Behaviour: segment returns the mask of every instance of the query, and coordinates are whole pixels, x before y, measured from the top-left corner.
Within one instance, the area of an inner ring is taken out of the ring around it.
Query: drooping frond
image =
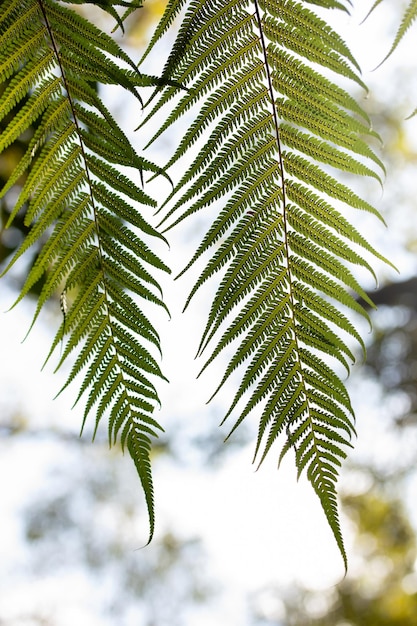
[[[396,49],[398,45],[414,22],[417,18],[417,0],[411,0],[405,11],[400,25],[396,34],[395,38],[388,56]]]
[[[366,114],[346,90],[347,81],[363,87],[357,63],[341,37],[307,5],[318,5],[330,9],[348,9],[349,2],[282,0],[193,0],[189,4],[162,76],[188,87],[179,99],[175,88],[166,87],[154,93],[158,96],[147,118],[168,111],[153,141],[186,113],[197,110],[191,124],[182,131],[182,140],[167,164],[169,168],[193,147],[196,156],[169,197],[163,222],[167,230],[203,208],[212,223],[188,266],[208,258],[188,299],[212,276],[220,276],[198,353],[212,350],[203,369],[224,352],[232,354],[216,393],[236,370],[242,371],[241,381],[224,419],[235,419],[232,432],[248,415],[259,414],[259,429],[255,455],[261,463],[281,434],[284,440],[281,456],[293,449],[299,474],[305,470],[319,498],[346,564],[346,557],[339,525],[335,487],[340,466],[353,431],[351,402],[339,375],[329,365],[329,357],[347,369],[354,357],[347,338],[354,337],[364,346],[345,309],[367,316],[354,294],[370,302],[349,266],[371,269],[367,256],[385,260],[350,224],[345,215],[349,207],[378,215],[376,210],[335,177],[334,170],[378,178],[383,165],[368,144],[375,137]],[[162,25],[168,23],[179,3],[170,1]]]
[[[394,51],[398,46],[413,23],[417,18],[417,0],[410,0],[410,2],[406,8],[403,15],[400,25],[397,31],[393,42],[391,47],[389,51],[380,64],[382,64]],[[376,0],[368,13],[367,17],[384,1],[382,0]]]
[[[162,238],[143,216],[156,203],[140,189],[144,171],[158,172],[155,166],[138,156],[97,93],[96,84],[118,84],[138,98],[137,86],[156,82],[139,73],[134,63],[110,37],[73,11],[52,0],[3,0],[0,9],[0,118],[11,117],[0,139],[0,151],[5,150],[24,133],[33,132],[28,147],[1,193],[2,197],[16,182],[23,185],[8,224],[23,209],[29,233],[5,271],[9,270],[25,251],[36,244],[40,252],[30,270],[18,301],[39,281],[43,280],[34,321],[48,298],[61,292],[63,319],[48,356],[65,340],[58,368],[74,350],[78,351],[67,384],[82,373],[80,396],[86,396],[84,419],[94,410],[97,428],[102,417],[108,414],[110,444],[119,439],[133,457],[145,492],[150,522],[150,537],[154,528],[153,490],[149,455],[151,440],[162,429],[152,415],[159,402],[154,380],[163,377],[158,363],[159,337],[146,312],[150,304],[165,308],[155,272],[168,269],[151,248],[149,243]]]

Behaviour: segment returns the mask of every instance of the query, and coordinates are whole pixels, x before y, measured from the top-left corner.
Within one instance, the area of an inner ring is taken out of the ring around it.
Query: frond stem
[[[287,215],[287,207],[284,162],[281,145],[280,134],[280,126],[275,98],[273,83],[268,59],[267,46],[263,30],[261,17],[258,0],[254,0],[256,18],[262,50],[267,82],[271,101],[272,113],[272,117],[275,130],[275,134],[278,156],[278,160],[281,178],[282,202],[282,209],[284,236],[284,244],[286,252],[287,268],[289,275],[291,273],[289,261],[290,257]],[[294,298],[291,286],[291,281],[289,281],[290,298],[292,305],[292,310],[294,310]],[[295,327],[295,320],[293,316],[294,329]]]
[[[283,159],[281,147],[280,134],[280,126],[278,118],[277,109],[275,104],[274,91],[267,53],[267,47],[262,26],[262,20],[259,7],[258,0],[254,0],[256,18],[258,27],[262,50],[268,86],[268,90],[270,94],[272,109],[272,116],[275,129],[276,139],[277,143],[278,157],[281,173],[283,200],[284,223],[286,224],[285,216],[286,212],[285,180]]]
[[[77,134],[79,139],[81,152],[84,163],[88,186],[92,190],[93,188],[83,141],[82,140],[81,130],[78,121],[75,109],[64,69],[61,60],[59,49],[56,43],[50,23],[46,12],[44,8],[42,0],[38,0],[45,22],[45,23],[59,68],[64,86],[67,96]],[[96,218],[96,210],[93,193],[90,194],[93,211],[97,230],[98,232],[98,226]],[[100,259],[101,257],[101,250],[99,245]]]
[[[258,0],[254,0],[255,12],[264,61],[267,82],[270,95],[272,111],[272,117],[275,130],[279,168],[280,166],[282,198],[282,209],[284,236],[284,244],[286,252],[287,265],[287,269],[289,277],[288,286],[291,304],[290,308],[294,335],[294,341],[297,347],[297,354],[300,354],[299,344],[296,329],[296,320],[294,315],[295,307],[295,300],[291,280],[290,254],[288,233],[287,204],[285,185],[285,177],[284,162],[280,137],[280,128],[272,78],[268,60],[267,46],[262,26],[262,20]],[[317,438],[311,416],[307,391],[304,377],[302,373],[303,366],[299,358],[299,364],[301,380],[307,404],[308,419],[310,420],[316,454],[318,456]],[[287,435],[290,443],[292,446],[289,424],[287,424]],[[294,444],[295,452],[297,456],[297,450]]]

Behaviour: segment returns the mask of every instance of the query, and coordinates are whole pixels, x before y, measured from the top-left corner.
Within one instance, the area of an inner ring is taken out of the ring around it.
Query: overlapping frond
[[[23,209],[29,233],[5,271],[9,270],[25,251],[35,244],[39,247],[39,254],[29,273],[18,301],[42,278],[42,284],[34,319],[51,296],[61,293],[63,320],[53,343],[50,354],[64,341],[58,368],[76,348],[77,354],[67,384],[81,373],[83,377],[78,398],[86,396],[85,418],[94,409],[96,428],[104,415],[109,415],[109,439],[112,444],[118,438],[133,457],[144,489],[149,513],[151,537],[154,529],[153,492],[149,453],[152,439],[162,428],[152,416],[159,401],[154,381],[163,376],[158,363],[159,335],[144,312],[149,303],[164,307],[155,273],[169,270],[151,248],[151,242],[162,238],[142,214],[155,204],[141,189],[143,170],[157,172],[157,168],[137,155],[127,138],[99,97],[95,84],[119,84],[139,99],[137,86],[154,82],[139,73],[134,63],[110,37],[73,11],[52,0],[3,0],[0,9],[0,117],[10,116],[10,121],[0,139],[0,149],[4,150],[24,133],[33,132],[27,149],[2,191],[3,196],[16,182],[23,185],[8,223]]]
[[[391,47],[389,51],[381,63],[382,64],[394,51],[402,40],[409,29],[417,18],[417,0],[410,0],[403,14],[401,22],[398,28],[393,42]],[[384,1],[382,0],[376,0],[368,13],[367,17]]]
[[[94,4],[111,15],[115,20],[117,24],[123,31],[124,29],[123,24],[126,18],[137,9],[143,7],[143,0],[72,0],[63,0],[64,2],[74,4]],[[125,7],[126,9],[122,16],[119,14],[115,7]]]
[[[356,62],[343,40],[309,5],[347,10],[351,2],[283,0],[193,0],[189,4],[163,75],[188,87],[173,106],[172,100],[178,93],[171,86],[157,91],[148,119],[167,108],[166,118],[152,140],[198,105],[194,120],[182,133],[182,140],[167,164],[168,168],[194,146],[196,155],[169,198],[162,222],[168,229],[204,207],[212,223],[187,268],[198,260],[208,259],[189,297],[214,275],[221,276],[199,347],[199,355],[213,347],[203,369],[228,348],[233,352],[216,393],[238,368],[243,377],[224,419],[236,418],[231,432],[255,410],[260,416],[255,456],[262,462],[280,434],[284,441],[280,458],[292,448],[299,473],[305,471],[319,497],[345,562],[346,558],[339,526],[335,487],[341,462],[353,431],[351,403],[340,377],[328,363],[330,356],[348,370],[354,356],[347,337],[355,337],[363,348],[363,343],[344,309],[368,316],[357,301],[356,294],[370,302],[349,266],[354,265],[372,271],[367,256],[385,260],[349,223],[345,216],[348,206],[378,215],[377,211],[332,174],[333,169],[378,178],[383,165],[368,144],[375,137],[366,114],[346,90],[347,80],[364,88]],[[163,24],[168,23],[179,3],[170,1]]]

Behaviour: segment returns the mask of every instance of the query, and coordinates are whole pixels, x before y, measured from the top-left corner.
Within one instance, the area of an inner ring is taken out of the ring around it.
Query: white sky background
[[[292,579],[322,589],[338,582],[343,575],[342,563],[317,498],[302,479],[297,485],[291,453],[277,473],[274,452],[257,473],[251,463],[253,444],[230,454],[218,468],[208,471],[196,464],[195,468],[176,466],[167,458],[157,463],[155,470],[157,533],[173,524],[182,536],[203,534],[208,555],[208,570],[227,594],[212,610],[199,617],[198,626],[209,626],[216,622],[245,626],[245,595],[269,583],[287,585]],[[75,392],[74,386],[56,400],[51,401],[60,386],[60,378],[51,374],[51,367],[41,373],[40,369],[49,348],[50,328],[54,332],[61,319],[47,311],[24,344],[20,343],[30,323],[34,303],[24,302],[11,312],[3,313],[13,302],[13,296],[3,282],[0,291],[0,344],[2,348],[0,412],[4,413],[11,406],[27,420],[30,429],[46,427],[59,430],[64,427],[78,433],[81,420],[79,410],[70,411]],[[158,417],[168,433],[182,423],[185,429],[207,430],[207,423],[215,430],[221,418],[220,399],[208,407],[204,405],[218,379],[218,366],[211,367],[202,380],[194,380],[200,365],[193,360],[204,315],[204,299],[200,297],[183,317],[180,313],[191,276],[166,287],[166,295],[173,317],[163,330],[164,370],[172,384],[161,387],[163,407]],[[17,446],[12,438],[9,448],[1,441],[0,474],[0,516],[2,528],[0,535],[0,612],[16,608],[15,588],[22,598],[20,583],[13,578],[14,564],[22,558],[18,512],[22,500],[44,481],[49,464],[57,464],[57,455],[52,446],[46,445],[44,456],[32,451],[29,444]],[[340,15],[340,22],[350,46],[362,66],[365,82],[372,85],[380,97],[389,96],[392,68],[412,62],[415,55],[408,53],[416,35],[410,34],[393,58],[375,72],[370,73],[387,52],[395,26],[386,34],[387,13],[383,5],[361,28],[355,28],[372,2],[357,2],[362,7],[350,18]],[[359,382],[352,391],[357,413],[359,439],[351,458],[358,459],[369,455],[370,448],[386,455],[391,442],[385,433],[376,387]],[[394,223],[388,234],[372,220],[372,234],[388,248],[383,250],[405,275],[415,270],[416,264],[402,249],[403,236]],[[95,626],[94,612],[75,583],[66,588],[67,621],[61,616],[55,625]],[[47,604],[50,594],[58,594],[56,584],[43,589],[32,601]],[[178,270],[182,268],[186,255],[176,261],[173,245],[165,258]],[[191,235],[195,227],[187,225],[182,233],[170,235],[173,243]],[[146,535],[146,520],[140,520],[136,549]],[[388,192],[375,189],[374,204]],[[398,0],[386,1],[387,8],[398,8]],[[408,128],[417,137],[415,121]],[[393,273],[381,268],[384,275],[393,278]],[[349,551],[349,531],[346,527],[345,533]],[[370,401],[364,405],[364,389]],[[353,568],[356,557],[350,553]]]

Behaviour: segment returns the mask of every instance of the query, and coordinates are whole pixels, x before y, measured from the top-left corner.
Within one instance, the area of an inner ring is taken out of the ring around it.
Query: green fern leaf
[[[195,0],[188,7],[164,70],[164,78],[187,86],[187,92],[180,95],[171,87],[155,90],[147,120],[166,109],[165,119],[150,143],[199,104],[195,117],[182,133],[182,139],[167,163],[169,168],[193,146],[196,156],[166,201],[162,222],[167,230],[199,211],[210,207],[211,225],[184,271],[197,262],[205,262],[185,306],[206,281],[221,273],[198,351],[200,355],[212,347],[202,371],[227,349],[233,353],[214,395],[218,393],[234,372],[241,370],[241,381],[223,420],[235,419],[231,433],[251,414],[260,413],[255,456],[260,464],[279,438],[282,443],[280,458],[293,449],[299,474],[305,470],[318,496],[346,565],[346,558],[337,512],[336,483],[341,462],[354,431],[351,404],[344,385],[327,360],[338,360],[347,370],[355,357],[347,339],[354,336],[364,350],[364,342],[343,310],[347,307],[369,319],[354,293],[371,303],[348,265],[364,267],[374,276],[368,255],[387,262],[353,227],[334,203],[371,213],[381,219],[376,209],[335,178],[331,169],[379,179],[384,166],[368,144],[376,136],[363,109],[337,81],[346,79],[364,87],[356,61],[340,36],[307,5],[349,11],[350,1],[259,0],[240,2]],[[182,3],[170,1],[151,47],[163,34]]]
[[[403,15],[400,25],[397,31],[393,42],[391,47],[389,51],[379,65],[380,65],[389,58],[398,46],[406,34],[409,29],[417,18],[417,4],[416,0],[410,0],[410,2],[406,8]],[[368,13],[366,17],[368,17],[377,7],[384,0],[376,0]]]
[[[28,249],[35,246],[39,254],[29,271],[17,303],[42,279],[42,284],[33,323],[48,300],[62,293],[65,301],[64,318],[52,344],[47,361],[62,341],[62,353],[57,370],[74,350],[77,354],[64,389],[78,376],[82,376],[77,402],[85,396],[84,423],[91,412],[95,414],[95,433],[104,415],[109,419],[109,440],[112,445],[118,439],[132,456],[142,483],[148,508],[151,539],[154,529],[153,490],[150,463],[151,440],[163,429],[152,416],[159,401],[154,381],[164,377],[157,361],[161,351],[158,333],[142,309],[150,304],[165,308],[155,271],[170,271],[152,249],[152,240],[164,238],[147,222],[146,211],[156,203],[140,189],[143,172],[158,173],[159,169],[138,155],[101,100],[95,88],[95,82],[120,85],[139,99],[138,86],[157,83],[152,78],[141,75],[133,62],[111,38],[78,14],[53,0],[5,0],[0,7],[0,80],[3,87],[0,98],[0,118],[10,115],[11,119],[0,139],[0,152],[6,149],[36,123],[28,148],[1,192],[2,197],[13,185],[21,183],[22,187],[9,221],[10,226],[19,211],[24,210],[29,233],[5,270],[9,270]],[[114,15],[114,6],[137,7],[137,2],[95,2]]]

